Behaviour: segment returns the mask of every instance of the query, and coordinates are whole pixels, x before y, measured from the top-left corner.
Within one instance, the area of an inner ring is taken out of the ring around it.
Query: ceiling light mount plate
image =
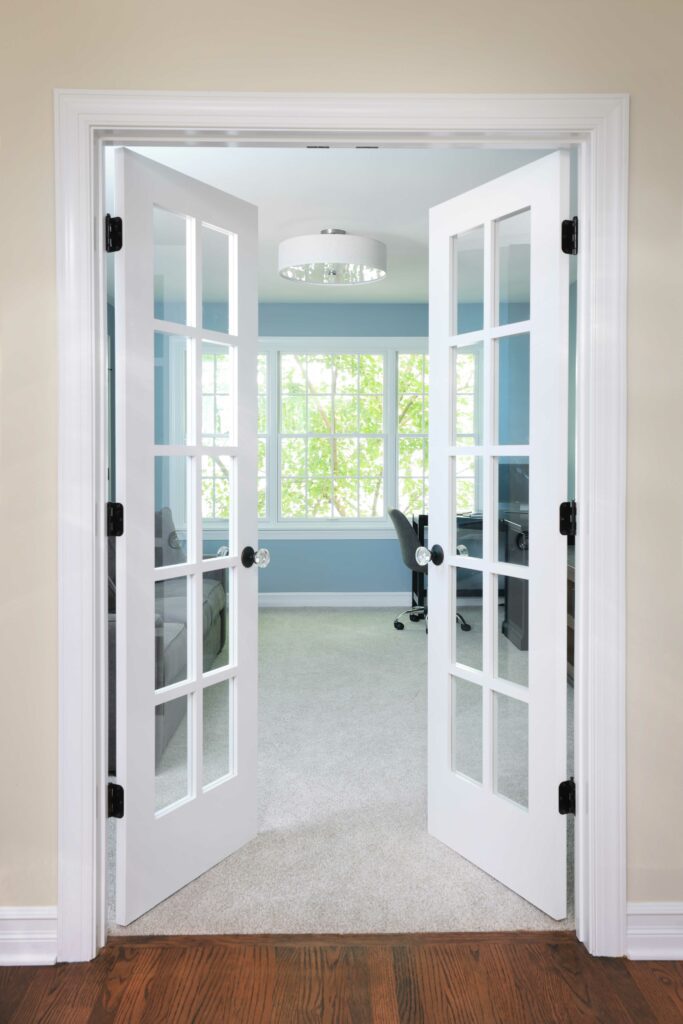
[[[382,242],[362,236],[349,234],[340,228],[325,228],[318,234],[297,236],[284,240],[279,247],[279,273],[285,279],[323,286],[348,286],[373,283],[386,278],[386,247]]]

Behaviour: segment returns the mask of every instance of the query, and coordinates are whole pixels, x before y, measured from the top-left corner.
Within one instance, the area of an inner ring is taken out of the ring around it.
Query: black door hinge
[[[560,783],[558,789],[558,810],[561,815],[576,814],[576,790],[574,778],[572,777]]]
[[[122,218],[110,216],[108,213],[105,218],[105,246],[106,252],[110,253],[119,252],[122,248]]]
[[[124,788],[119,784],[109,782],[107,795],[108,813],[108,817],[119,818],[124,818]]]
[[[561,242],[562,253],[572,255],[578,254],[578,217],[576,216],[570,219],[562,221]]]
[[[124,508],[121,503],[113,502],[108,502],[106,514],[107,537],[119,537],[123,535],[124,529]]]
[[[562,536],[575,537],[577,528],[577,506],[575,501],[571,500],[560,503],[559,513],[559,531]]]

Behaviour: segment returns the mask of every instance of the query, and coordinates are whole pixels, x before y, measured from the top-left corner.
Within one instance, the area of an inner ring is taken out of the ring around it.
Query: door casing
[[[625,949],[626,897],[625,644],[626,347],[628,151],[629,98],[624,95],[521,95],[198,93],[55,90],[57,281],[59,312],[58,563],[59,711],[58,961],[91,960],[106,940],[106,602],[107,580],[105,522],[107,449],[106,320],[103,165],[104,144],[190,144],[432,147],[551,148],[574,146],[578,149],[580,241],[578,289],[576,403],[576,495],[579,511],[575,623],[576,854],[576,921],[578,937],[593,955],[621,956]]]

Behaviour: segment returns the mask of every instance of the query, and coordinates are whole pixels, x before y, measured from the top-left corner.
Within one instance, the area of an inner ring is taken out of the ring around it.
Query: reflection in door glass
[[[483,342],[478,342],[472,345],[459,346],[453,350],[454,377],[453,384],[453,397],[454,411],[453,422],[454,444],[465,446],[475,446],[483,443]]]
[[[183,216],[172,213],[155,206],[153,212],[154,264],[154,318],[182,324],[187,324],[187,219]]]
[[[458,613],[469,628],[462,629],[463,622],[459,620],[452,623],[453,650],[452,659],[463,666],[482,671],[483,665],[483,572],[460,567],[452,570],[454,593],[453,597],[454,619]]]
[[[203,558],[229,555],[230,551],[231,489],[231,469],[233,460],[231,456],[218,454],[202,456],[202,503],[203,535]]]
[[[188,580],[185,576],[155,582],[155,621],[154,625],[155,647],[155,690],[160,689],[188,679],[191,666],[187,663],[190,649],[188,638],[191,631],[188,613]]]
[[[529,640],[528,601],[529,580],[508,576],[497,576],[499,599],[497,630],[497,657],[498,661],[497,676],[528,687]]]
[[[230,593],[230,569],[220,569],[204,573],[202,577],[203,617],[203,669],[205,673],[217,668],[227,666],[230,660],[231,620]]]
[[[202,255],[202,321],[204,329],[227,333],[231,330],[229,324],[230,308],[229,300],[230,282],[230,246],[231,236],[226,232],[202,223],[200,231]]]
[[[496,404],[497,440],[499,444],[515,444],[524,445],[529,443],[530,335],[526,333],[502,338],[495,341],[497,365],[497,400]]]
[[[459,677],[452,677],[452,770],[478,782],[482,782],[483,750],[483,686]]]
[[[528,762],[528,704],[494,691],[494,785],[495,791],[525,808],[528,806],[529,771]]]
[[[461,455],[451,459],[453,496],[452,501],[455,515],[451,536],[455,539],[452,553],[466,557],[483,558],[483,456]]]
[[[528,209],[496,221],[496,234],[497,291],[498,289],[497,324],[504,325],[530,319],[530,243],[531,215]]]
[[[188,748],[188,696],[183,696],[159,705],[154,709],[155,717],[155,809],[157,813],[189,795]]]
[[[233,398],[234,394],[232,350],[230,346],[204,341],[202,345],[202,444],[209,446],[225,446],[233,443]]]
[[[453,317],[455,324],[454,333],[459,334],[481,330],[484,324],[484,226],[478,226],[453,238],[453,264],[455,272],[455,308]]]
[[[155,331],[154,342],[154,390],[155,400],[154,421],[155,443],[159,445],[187,444],[189,360],[190,348],[187,338]]]
[[[191,459],[185,456],[173,456],[156,456],[154,460],[155,512],[154,542],[155,546],[155,563],[157,567],[187,562],[188,528],[188,484],[190,473]]]
[[[525,566],[529,564],[529,458],[522,456],[507,456],[494,460],[494,466],[497,462],[498,526],[499,535],[498,554],[499,560],[508,563]]]
[[[203,787],[207,786],[232,773],[232,729],[231,694],[233,681],[228,679],[205,688],[203,692]]]

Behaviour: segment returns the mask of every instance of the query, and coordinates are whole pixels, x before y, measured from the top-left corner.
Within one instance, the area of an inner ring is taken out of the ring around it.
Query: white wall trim
[[[0,907],[0,966],[45,965],[55,964],[57,957],[57,906],[36,906],[34,907]]]
[[[593,954],[623,955],[626,935],[625,752],[625,667],[626,289],[628,148],[628,98],[622,95],[248,94],[57,90],[55,96],[57,267],[59,311],[59,730],[59,959],[91,959],[104,941],[105,656],[106,583],[103,504],[106,497],[104,443],[106,322],[102,267],[93,267],[93,246],[101,252],[103,203],[101,176],[101,141],[182,144],[185,140],[241,143],[356,145],[432,146],[477,145],[540,148],[580,146],[581,254],[579,274],[577,488],[580,522],[576,592],[576,775],[578,787],[577,850],[577,933]]]
[[[626,954],[631,960],[683,960],[683,902],[629,902],[627,906],[627,931]]]
[[[289,608],[300,607],[319,608],[323,607],[334,608],[395,608],[408,609],[411,604],[411,596],[409,592],[261,592],[259,596],[259,608]]]

